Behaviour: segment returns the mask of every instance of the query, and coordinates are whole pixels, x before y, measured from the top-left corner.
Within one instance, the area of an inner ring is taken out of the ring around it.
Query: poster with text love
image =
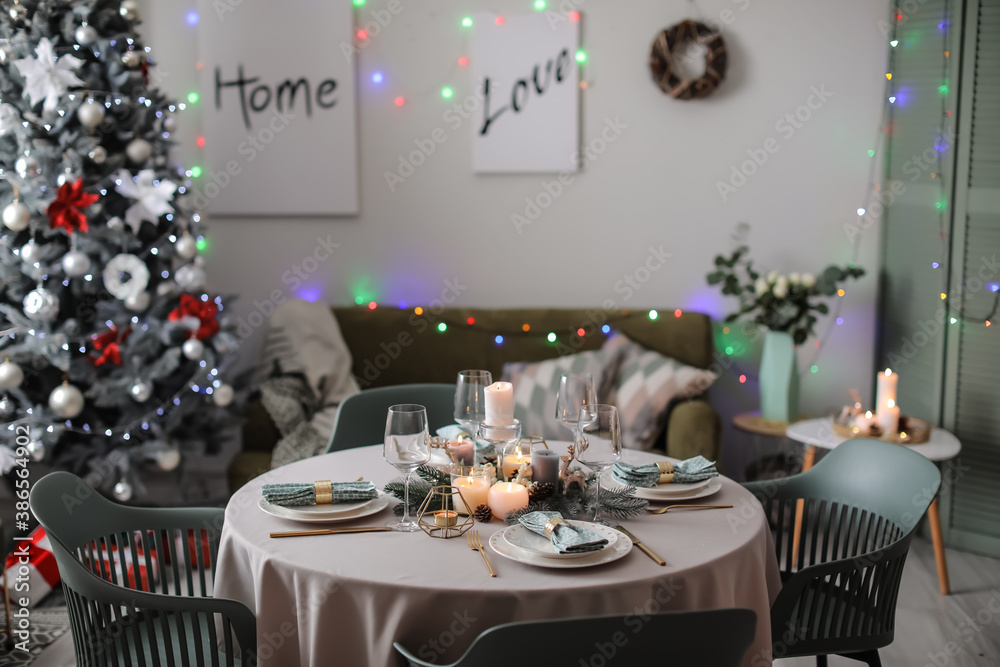
[[[548,11],[530,14],[501,16],[490,14],[479,14],[474,17],[470,62],[476,93],[482,97],[473,128],[473,170],[479,173],[577,171],[579,164],[579,66],[576,57],[579,47],[580,23],[566,15]]]
[[[199,57],[201,64],[201,97],[206,167],[192,185],[195,204],[216,216],[357,215],[359,207],[354,59],[339,47],[353,44],[352,2],[321,0],[242,0],[238,4],[200,0]]]

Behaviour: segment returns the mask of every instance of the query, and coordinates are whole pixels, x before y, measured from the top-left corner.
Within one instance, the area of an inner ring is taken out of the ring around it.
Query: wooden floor
[[[918,538],[913,541],[904,572],[897,610],[896,638],[894,644],[880,652],[884,667],[1000,667],[1000,560],[949,550],[947,556],[953,591],[951,596],[940,596],[932,547],[928,541]],[[32,667],[72,667],[74,663],[71,637],[68,633],[46,650]],[[775,661],[776,667],[811,667],[816,664],[814,658],[798,658]],[[829,661],[830,667],[852,667],[862,663],[832,656]]]
[[[879,652],[885,667],[1000,667],[1000,560],[970,554],[949,549],[946,554],[953,593],[949,596],[940,596],[932,546],[929,541],[915,538],[906,562],[897,607],[895,643]],[[775,661],[775,667],[814,667],[815,658],[796,658]],[[838,657],[830,657],[829,667],[853,667],[864,663]]]

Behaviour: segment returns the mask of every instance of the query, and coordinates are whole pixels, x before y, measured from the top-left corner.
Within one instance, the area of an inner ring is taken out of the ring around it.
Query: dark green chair
[[[748,483],[743,485],[760,500],[774,536],[783,586],[771,609],[773,658],[816,655],[818,667],[826,667],[826,655],[837,654],[877,666],[881,665],[878,649],[893,643],[895,610],[904,563],[913,533],[939,489],[941,477],[935,464],[904,446],[868,439],[854,439],[837,446],[809,471],[783,479]],[[795,536],[796,526],[800,525],[797,549]]]
[[[603,664],[624,666],[664,664],[674,667],[738,667],[753,639],[756,626],[756,613],[746,609],[724,609],[710,611],[661,613],[649,615],[607,616],[509,623],[493,627],[480,634],[462,657],[447,667],[506,667],[514,662],[525,667],[542,667]],[[397,641],[393,647],[407,659],[410,667],[441,667],[435,662],[429,662],[414,656]]]
[[[224,513],[222,508],[152,509],[126,507],[108,501],[78,477],[66,472],[54,472],[40,479],[30,492],[30,508],[48,535],[59,570],[69,613],[78,667],[149,665],[170,667],[256,665],[256,621],[253,612],[237,601],[210,597]]]
[[[327,453],[357,447],[382,443],[384,439],[388,408],[393,405],[406,403],[423,405],[427,410],[429,430],[432,436],[437,429],[454,423],[455,384],[423,384],[408,384],[368,389],[351,396],[342,402],[339,408],[331,439],[326,450]]]

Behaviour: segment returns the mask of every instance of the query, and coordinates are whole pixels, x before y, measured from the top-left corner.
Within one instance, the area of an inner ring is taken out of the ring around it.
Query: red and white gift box
[[[48,594],[60,580],[60,576],[49,540],[43,528],[39,526],[29,535],[29,539],[16,542],[14,550],[6,557],[6,579],[9,596],[12,601],[18,601],[24,598],[29,600],[29,607],[33,606]]]
[[[140,547],[136,547],[137,560],[133,558],[132,550],[128,547],[121,549],[116,545],[111,545],[110,552],[106,544],[92,544],[92,549],[100,547],[100,563],[95,560],[91,564],[91,569],[94,573],[108,581],[113,581],[122,586],[127,576],[127,587],[135,590],[150,591],[150,576],[154,584],[157,580],[158,568],[156,551],[152,549],[148,553],[151,572],[147,568],[146,552]],[[124,567],[125,577],[122,576]],[[111,571],[113,567],[113,578]]]

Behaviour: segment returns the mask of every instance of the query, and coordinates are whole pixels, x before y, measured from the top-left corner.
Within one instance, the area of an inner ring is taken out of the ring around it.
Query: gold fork
[[[472,530],[467,533],[468,541],[470,549],[479,551],[492,578],[497,576],[487,557],[479,534],[477,530]]]
[[[647,512],[653,514],[662,514],[671,509],[680,508],[702,509],[715,508],[732,508],[732,505],[694,505],[676,504],[674,505],[669,505],[665,507],[654,509],[647,509]]]

